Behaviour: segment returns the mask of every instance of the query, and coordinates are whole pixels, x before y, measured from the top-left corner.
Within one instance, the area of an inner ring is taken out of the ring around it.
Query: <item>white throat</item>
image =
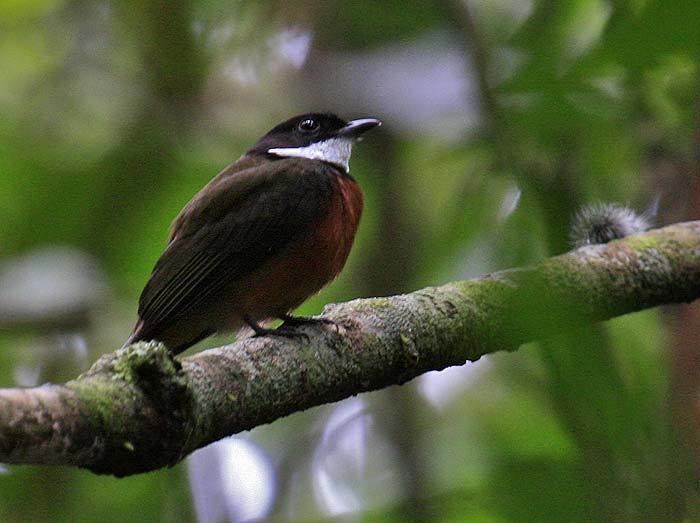
[[[332,138],[322,141],[314,143],[304,147],[292,148],[272,148],[267,151],[268,153],[284,157],[297,157],[315,160],[320,160],[331,163],[343,169],[346,173],[349,172],[349,163],[352,147],[354,140],[346,137],[344,138]]]

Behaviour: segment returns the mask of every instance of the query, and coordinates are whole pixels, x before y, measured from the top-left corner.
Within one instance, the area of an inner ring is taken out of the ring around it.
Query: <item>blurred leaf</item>
[[[499,465],[495,468],[490,487],[487,494],[491,507],[507,521],[530,522],[557,521],[591,521],[591,515],[587,505],[587,485],[578,466],[572,463],[544,460],[521,460],[513,459]]]
[[[24,18],[35,18],[43,16],[50,13],[63,3],[61,0],[3,0],[0,4],[0,25],[4,23],[15,22]]]
[[[318,27],[321,40],[337,49],[354,49],[372,47],[391,42],[414,38],[427,31],[436,29],[444,19],[441,10],[429,2],[405,2],[401,0],[387,0],[380,2],[369,0],[360,0],[351,2],[325,2],[320,16],[325,17],[332,15],[333,23]]]

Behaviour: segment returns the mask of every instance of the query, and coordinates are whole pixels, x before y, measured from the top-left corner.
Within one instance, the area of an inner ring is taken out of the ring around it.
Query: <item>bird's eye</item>
[[[303,120],[298,124],[298,128],[301,132],[308,133],[318,130],[319,124],[317,120],[309,118]]]

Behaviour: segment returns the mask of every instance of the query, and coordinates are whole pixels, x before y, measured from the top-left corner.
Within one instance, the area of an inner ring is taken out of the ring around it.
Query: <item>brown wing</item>
[[[307,232],[314,222],[322,218],[330,200],[332,167],[310,168],[307,160],[285,159],[266,163],[231,174],[225,171],[218,176],[189,203],[175,221],[170,243],[156,265],[139,301],[140,339],[157,338],[159,333],[178,318],[196,309],[199,303],[226,283],[240,279],[258,267],[290,242]]]

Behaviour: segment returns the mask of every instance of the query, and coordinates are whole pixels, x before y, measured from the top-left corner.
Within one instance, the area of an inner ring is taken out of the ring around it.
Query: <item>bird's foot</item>
[[[334,321],[324,317],[316,317],[294,316],[286,314],[281,317],[284,322],[279,329],[285,328],[286,326],[293,327],[303,325],[325,325],[335,327],[336,333],[340,332],[340,326]],[[339,351],[335,344],[331,344],[330,346],[335,354],[339,356]]]
[[[286,326],[294,327],[296,326],[317,324],[330,325],[336,326],[335,322],[327,318],[323,317],[318,317],[296,316],[286,314],[280,317],[284,322],[281,327],[283,328]]]
[[[290,338],[304,338],[309,339],[307,334],[284,328],[285,324],[275,329],[273,328],[266,328],[261,326],[256,322],[248,318],[244,318],[245,323],[255,332],[254,337],[268,336],[269,335]]]

